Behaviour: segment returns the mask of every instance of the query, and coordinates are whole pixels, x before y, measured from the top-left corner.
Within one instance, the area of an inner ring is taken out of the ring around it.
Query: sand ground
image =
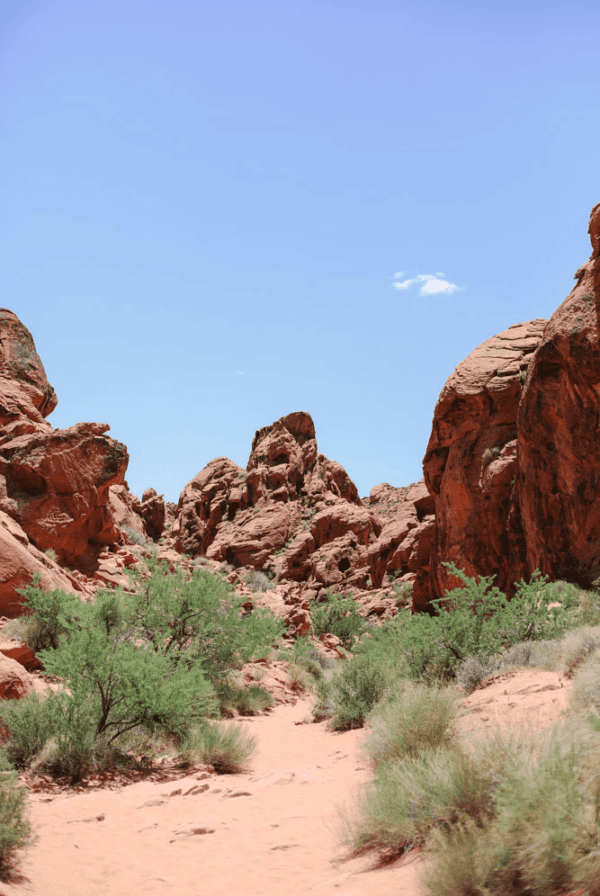
[[[376,869],[373,855],[350,859],[340,840],[338,806],[354,807],[354,797],[373,775],[359,748],[366,735],[365,729],[339,733],[328,730],[326,722],[302,724],[310,715],[311,699],[299,699],[295,705],[280,705],[266,715],[237,719],[229,723],[244,726],[259,740],[246,774],[216,775],[199,769],[177,773],[173,779],[84,789],[80,792],[30,792],[28,810],[36,841],[21,853],[21,882],[0,885],[0,896],[117,896],[182,894],[186,896],[286,896],[344,894],[355,896],[425,896],[419,881],[420,856],[410,855],[391,866]],[[566,707],[569,683],[555,673],[530,671],[504,674],[465,699],[461,727],[464,736],[475,727],[530,723],[542,728],[552,723]]]

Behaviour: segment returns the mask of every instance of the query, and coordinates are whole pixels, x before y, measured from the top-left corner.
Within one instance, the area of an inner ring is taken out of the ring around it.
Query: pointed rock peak
[[[590,219],[588,231],[590,238],[594,256],[599,254],[600,250],[600,202],[593,207],[590,215]]]
[[[252,452],[254,452],[258,444],[268,435],[275,431],[286,429],[294,438],[297,443],[301,446],[308,441],[316,438],[316,433],[314,423],[309,413],[300,411],[301,412],[293,412],[279,419],[269,426],[264,427],[256,432],[252,444]]]
[[[2,381],[0,388],[4,413],[2,423],[6,424],[19,417],[25,417],[39,423],[53,411],[58,402],[54,389],[48,382],[43,364],[37,352],[31,332],[10,309],[0,308],[0,377]]]

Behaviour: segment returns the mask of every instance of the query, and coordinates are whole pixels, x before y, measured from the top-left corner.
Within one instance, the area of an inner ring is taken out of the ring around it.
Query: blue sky
[[[255,430],[294,410],[307,410],[315,420],[319,450],[343,464],[363,495],[383,480],[399,487],[420,479],[436,399],[452,370],[478,344],[514,323],[551,315],[572,288],[574,271],[589,257],[588,217],[600,194],[600,82],[597,75],[600,7],[596,2],[443,2],[439,0],[207,0],[2,0],[0,7],[0,121],[2,305],[16,312],[31,331],[60,402],[49,422],[62,428],[83,420],[110,422],[112,435],[127,445],[131,456],[127,479],[135,494],[152,485],[170,501],[213,457],[226,456],[245,467]]]

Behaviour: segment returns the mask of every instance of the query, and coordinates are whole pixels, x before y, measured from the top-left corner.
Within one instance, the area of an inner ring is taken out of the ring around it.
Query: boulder
[[[218,529],[222,522],[235,515],[240,504],[244,505],[241,496],[244,491],[245,471],[227,458],[220,457],[213,460],[187,484],[179,498],[178,507],[178,522],[175,533],[177,538],[176,545],[177,549],[194,557],[203,556],[216,537]],[[230,492],[237,492],[230,515],[229,512]]]
[[[20,421],[28,420],[41,425],[41,428],[51,428],[44,420],[57,405],[58,401],[53,388],[48,382],[42,362],[36,350],[31,333],[12,311],[0,308],[0,429]]]
[[[115,524],[121,531],[127,543],[141,543],[146,541],[148,537],[145,523],[141,515],[142,502],[130,491],[128,485],[125,483],[109,486],[109,510]]]
[[[1,507],[17,520],[32,541],[42,550],[53,548],[61,562],[82,568],[93,561],[98,550],[104,545],[119,542],[121,536],[109,510],[109,490],[111,485],[123,483],[128,461],[126,446],[104,434],[110,426],[100,423],[81,423],[67,429],[21,435],[0,446],[0,493],[6,495]]]
[[[18,699],[26,696],[34,690],[36,690],[35,685],[36,680],[19,662],[0,653],[0,699]]]
[[[34,671],[42,668],[42,664],[32,649],[26,642],[11,638],[3,638],[0,631],[0,653],[9,658],[18,662],[24,668],[28,671]]]
[[[387,573],[393,573],[398,576],[417,571],[415,567],[416,554],[415,547],[428,529],[434,510],[434,498],[430,494],[423,479],[404,488],[394,488],[386,483],[376,487],[371,491],[369,505],[384,522],[377,539],[370,544],[368,552],[368,559],[372,583],[375,588],[380,588]],[[419,554],[427,553],[422,544]]]

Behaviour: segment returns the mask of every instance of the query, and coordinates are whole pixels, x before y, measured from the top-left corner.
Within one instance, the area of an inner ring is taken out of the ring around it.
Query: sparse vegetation
[[[140,546],[147,546],[148,542],[146,538],[140,533],[136,530],[130,527],[123,527],[123,530],[127,536],[129,543],[134,544]]]
[[[138,577],[136,592],[99,591],[91,603],[57,590],[47,594],[36,585],[23,590],[35,629],[36,648],[47,672],[64,680],[70,692],[54,693],[42,700],[34,696],[0,705],[0,716],[9,733],[6,751],[20,768],[36,761],[52,773],[77,780],[88,770],[115,760],[125,735],[133,729],[161,730],[184,740],[189,728],[218,715],[220,710],[234,703],[268,704],[272,699],[258,686],[245,697],[222,684],[228,671],[267,651],[283,630],[283,623],[264,609],[247,616],[241,614],[241,603],[225,579],[199,568],[190,577],[181,571],[174,575],[154,559],[149,561],[147,578]]]
[[[336,635],[341,640],[345,647],[350,647],[367,629],[365,621],[358,612],[357,605],[353,599],[339,594],[332,593],[328,591],[324,602],[311,601],[309,606],[314,633],[317,637],[322,634],[329,633]]]
[[[244,771],[248,760],[256,745],[256,738],[235,724],[213,723],[205,721],[189,728],[182,739],[177,751],[178,760],[185,766],[195,763],[210,763],[219,774],[234,774]]]
[[[31,834],[31,825],[25,818],[27,794],[25,788],[19,785],[16,773],[9,761],[4,750],[0,749],[0,880],[5,881],[10,879],[12,868],[15,858],[16,851],[24,846],[29,842]]]
[[[244,582],[253,592],[262,593],[272,589],[273,584],[270,578],[263,572],[259,570],[244,570],[240,577],[242,582]]]

